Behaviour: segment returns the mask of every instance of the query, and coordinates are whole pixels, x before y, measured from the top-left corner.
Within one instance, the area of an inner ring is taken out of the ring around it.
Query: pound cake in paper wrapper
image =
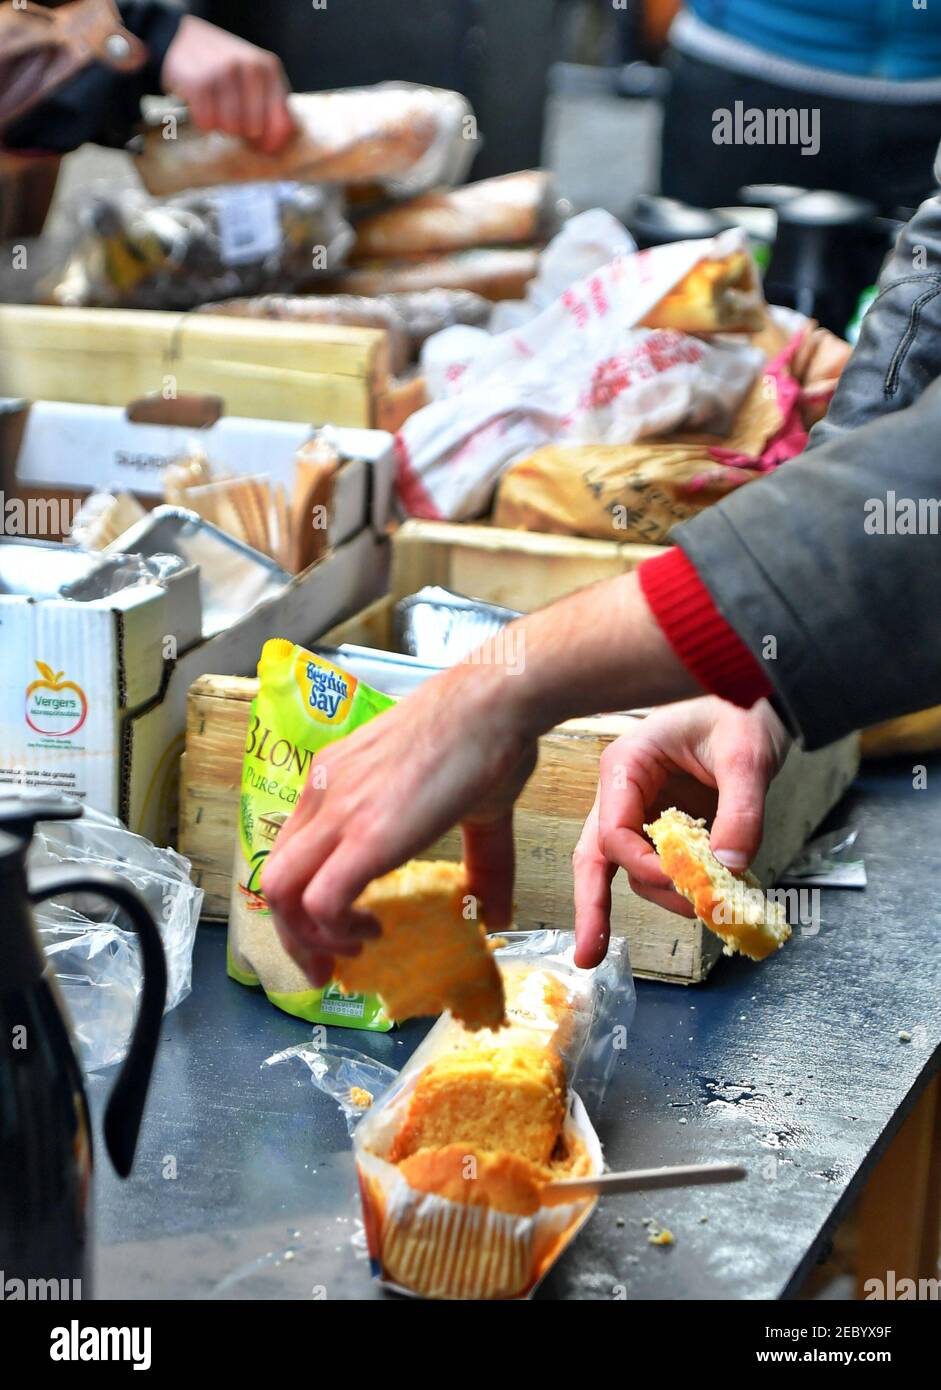
[[[602,1148],[577,1090],[596,1105],[623,1046],[635,999],[625,940],[615,940],[605,962],[593,972],[576,969],[571,932],[508,933],[495,954],[503,978],[507,1024],[471,1033],[445,1013],[389,1090],[360,1123],[353,1139],[372,1271],[397,1291],[438,1299],[521,1299],[529,1296],[593,1210],[593,1198],[559,1206],[545,1205],[541,1194],[546,1182],[602,1172]]]

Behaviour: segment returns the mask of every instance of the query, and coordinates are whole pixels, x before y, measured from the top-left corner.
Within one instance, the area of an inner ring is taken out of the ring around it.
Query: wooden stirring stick
[[[723,1183],[737,1182],[746,1178],[747,1172],[743,1166],[730,1164],[706,1164],[647,1169],[602,1174],[590,1177],[558,1180],[547,1184],[541,1189],[541,1203],[547,1206],[555,1206],[590,1197],[611,1194]]]

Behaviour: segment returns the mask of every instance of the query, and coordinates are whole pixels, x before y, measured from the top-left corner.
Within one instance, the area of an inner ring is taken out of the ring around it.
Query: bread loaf
[[[504,997],[500,973],[493,959],[482,922],[465,914],[467,891],[463,865],[453,863],[415,860],[372,882],[356,901],[355,909],[375,915],[382,927],[382,936],[365,942],[359,957],[337,959],[334,978],[347,992],[379,994],[389,1017],[397,1021],[418,1016],[437,1015],[447,1008],[470,1029],[499,1027],[504,1019]]]
[[[479,247],[541,242],[555,233],[559,223],[551,175],[544,171],[532,170],[485,180],[448,191],[430,193],[362,219],[357,225],[352,259],[360,261],[378,257],[410,259]]]

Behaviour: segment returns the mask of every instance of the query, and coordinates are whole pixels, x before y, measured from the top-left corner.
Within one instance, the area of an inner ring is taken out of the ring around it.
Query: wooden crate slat
[[[48,308],[40,306],[0,306],[0,395],[121,406],[138,397],[166,391],[169,381],[176,390],[219,395],[229,414],[306,423],[371,427],[381,410],[375,398],[388,396],[388,343],[382,330],[284,323],[147,311]]]

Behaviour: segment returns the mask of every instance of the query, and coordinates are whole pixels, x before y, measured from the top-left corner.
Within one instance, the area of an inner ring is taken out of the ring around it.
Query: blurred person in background
[[[834,190],[872,199],[885,211],[915,207],[933,192],[931,169],[941,121],[941,5],[909,0],[688,0],[670,28],[671,89],[666,103],[661,152],[661,193],[700,207],[737,204],[739,188],[750,183],[778,183]],[[743,112],[793,109],[818,112],[819,150],[799,143],[716,143],[717,112],[734,112],[738,102]]]
[[[119,146],[125,144],[139,120],[142,96],[170,92],[188,104],[193,122],[202,130],[218,130],[243,137],[267,152],[281,148],[295,129],[287,104],[287,81],[276,56],[176,7],[151,0],[75,0],[71,5],[46,7],[80,12],[84,32],[107,35],[105,41],[128,50],[127,34],[142,42],[121,70],[97,59],[75,63],[63,82],[41,89],[38,82],[27,96],[31,73],[38,73],[47,61],[68,71],[68,57],[57,59],[45,44],[45,25],[14,3],[2,4],[6,53],[0,53],[2,143],[5,148],[63,153],[87,142]],[[60,48],[69,48],[71,40],[65,33]],[[110,22],[115,32],[107,37]]]
[[[176,7],[147,0],[80,0],[28,10],[9,2],[0,4],[0,236],[32,236],[40,233],[55,187],[60,156],[86,143],[121,147],[131,137],[141,117],[141,99],[146,95],[169,92],[186,102],[197,127],[242,136],[263,150],[274,152],[284,145],[296,128],[286,101],[289,88],[281,65],[276,56]],[[59,12],[56,24],[43,17],[49,9]]]

